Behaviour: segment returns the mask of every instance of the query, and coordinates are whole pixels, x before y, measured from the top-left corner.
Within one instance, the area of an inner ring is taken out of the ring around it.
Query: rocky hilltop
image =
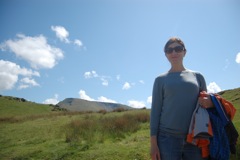
[[[99,101],[89,101],[81,99],[75,98],[67,98],[57,104],[58,107],[63,108],[69,111],[90,111],[97,112],[101,110],[112,111],[118,109],[123,109],[128,110],[135,109],[129,106],[117,103],[97,102]]]

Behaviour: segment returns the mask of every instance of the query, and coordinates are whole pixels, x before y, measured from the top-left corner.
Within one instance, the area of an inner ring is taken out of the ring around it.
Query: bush
[[[124,138],[124,135],[127,133],[132,133],[138,130],[139,128],[139,124],[133,116],[129,114],[124,114],[124,115],[117,117],[109,117],[102,119],[101,128],[101,133],[102,133],[107,136],[115,139]]]
[[[134,116],[138,122],[145,123],[150,121],[150,117],[149,114],[148,114],[145,112],[140,112],[138,113]]]
[[[93,142],[103,142],[107,139],[110,139],[117,140],[125,137],[126,134],[130,134],[137,131],[140,127],[140,123],[144,123],[149,121],[149,114],[145,113],[139,113],[133,114],[127,113],[120,116],[118,116],[112,117],[112,116],[96,118],[97,117],[88,117],[81,120],[74,120],[68,124],[67,123],[66,136],[66,142],[72,144],[79,144],[86,143],[89,145]]]
[[[123,112],[127,110],[121,107],[118,108],[116,108],[112,111],[115,112]]]
[[[106,114],[108,112],[104,109],[100,110],[99,109],[98,113]]]
[[[74,144],[77,142],[81,142],[82,143],[86,141],[86,142],[91,143],[91,142],[94,138],[94,132],[96,129],[96,121],[93,121],[89,119],[81,121],[79,120],[74,120],[67,125],[66,140],[67,143]]]

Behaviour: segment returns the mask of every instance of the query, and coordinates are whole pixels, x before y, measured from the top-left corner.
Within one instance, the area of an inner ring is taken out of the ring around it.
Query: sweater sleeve
[[[162,102],[163,98],[162,87],[162,83],[160,84],[159,78],[156,78],[154,82],[152,94],[152,103],[151,107],[150,124],[150,134],[151,136],[155,136],[157,135],[160,121],[160,117],[162,108]]]
[[[197,79],[199,83],[200,87],[200,92],[203,91],[207,91],[206,83],[205,80],[204,76],[200,73],[196,73]]]

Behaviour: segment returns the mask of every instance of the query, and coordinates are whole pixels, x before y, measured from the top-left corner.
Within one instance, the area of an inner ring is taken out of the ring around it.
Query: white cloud
[[[144,84],[146,83],[142,80],[139,80],[139,83]]]
[[[18,80],[18,76],[14,74],[9,74],[5,72],[0,72],[0,91],[3,90],[11,90],[14,86],[15,84]]]
[[[128,105],[134,108],[141,108],[145,107],[145,103],[141,101],[131,100],[129,100],[128,103]]]
[[[120,75],[117,75],[116,78],[118,80],[120,80]]]
[[[98,97],[98,99],[96,100],[87,95],[85,91],[84,90],[80,90],[79,93],[79,97],[82,99],[90,101],[97,101],[102,102],[113,103],[117,103],[115,100],[109,99],[103,96]]]
[[[97,75],[96,71],[89,71],[84,73],[84,77],[87,79],[90,78],[94,78],[98,77],[98,73]]]
[[[9,90],[13,89],[15,85],[18,81],[19,76],[21,76],[25,77],[23,81],[24,82],[28,84],[28,88],[30,86],[37,86],[37,82],[36,82],[32,79],[30,79],[30,77],[35,76],[40,76],[39,72],[33,71],[30,69],[22,68],[18,65],[12,62],[8,61],[0,60],[0,90]],[[27,88],[26,86],[22,86],[21,88]]]
[[[131,88],[131,87],[130,83],[126,82],[125,83],[122,88],[123,90],[127,90]]]
[[[33,86],[37,86],[40,84],[36,83],[37,82],[33,79],[28,78],[30,77],[26,77],[22,79],[21,82],[33,85]]]
[[[22,34],[18,34],[17,36],[18,38],[14,40],[8,40],[2,44],[1,43],[1,48],[4,52],[7,48],[8,49],[14,53],[19,57],[27,61],[31,66],[31,67],[36,69],[41,68],[53,68],[57,63],[57,61],[63,58],[63,53],[60,49],[49,45],[45,37],[41,35],[40,36],[32,37],[26,36]]]
[[[209,83],[209,85],[207,87],[208,93],[216,93],[221,91],[221,88],[214,82],[213,82]]]
[[[76,39],[74,40],[74,44],[79,45],[77,46],[82,47],[83,45],[83,44],[80,40]]]
[[[119,103],[116,101],[103,96],[98,97],[97,100],[96,100],[92,98],[88,95],[86,93],[84,90],[80,90],[79,93],[79,97],[82,99],[90,101],[106,102],[107,103]],[[146,107],[145,102],[142,101],[130,100],[128,101],[128,105],[134,108],[141,108]],[[149,101],[151,98],[152,97],[148,97],[148,103],[152,103]]]
[[[240,51],[236,56],[236,63],[240,64]]]
[[[101,79],[103,87],[104,86],[108,86],[108,80],[106,78],[102,77]]]
[[[54,104],[55,105],[59,102],[58,98],[58,94],[55,94],[53,98],[46,99],[43,103],[46,104]]]
[[[80,90],[79,93],[79,97],[82,99],[90,101],[94,101],[94,99],[93,99],[89,96],[88,96],[84,90]]]
[[[152,96],[149,96],[147,99],[147,103],[151,104],[152,102]]]
[[[98,101],[103,102],[114,103],[118,103],[114,100],[112,100],[107,98],[103,96],[99,97],[98,96]]]
[[[39,86],[39,84],[33,79],[28,78],[30,77],[26,77],[20,80],[21,84],[20,85],[18,88],[19,89],[23,89],[28,88],[32,86]]]
[[[0,72],[6,72],[6,73],[18,75],[19,74],[25,76],[38,76],[38,77],[40,76],[39,72],[35,71],[33,71],[30,69],[22,68],[18,65],[12,62],[8,61],[0,60]]]
[[[92,78],[91,73],[92,72],[86,72],[85,71],[84,76],[86,79],[91,78]]]
[[[25,89],[31,87],[29,85],[25,84],[20,84],[18,88],[20,90]]]
[[[52,32],[53,30],[56,34],[57,38],[61,39],[59,40],[66,43],[71,43],[76,45],[80,47],[83,47],[83,44],[81,40],[77,39],[76,39],[73,41],[69,40],[69,32],[62,26],[51,26]],[[86,47],[83,48],[86,49]]]
[[[60,26],[51,26],[51,29],[55,32],[57,37],[62,41],[66,43],[70,43],[70,40],[68,39],[69,33],[64,27]]]
[[[92,70],[94,71],[88,71],[84,73],[84,77],[85,79],[96,78],[100,79],[102,81],[102,85],[104,86],[108,86],[109,84],[109,79],[111,79],[111,77],[107,76],[98,75],[96,71]]]

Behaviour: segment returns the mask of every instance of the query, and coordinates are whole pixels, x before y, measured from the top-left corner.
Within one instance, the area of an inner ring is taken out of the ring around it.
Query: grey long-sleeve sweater
[[[204,77],[200,73],[189,70],[186,70],[181,72],[169,72],[161,75],[156,78],[154,83],[152,95],[152,102],[150,124],[150,132],[151,136],[158,135],[159,131],[182,137],[187,135],[192,115],[196,105],[200,91],[206,91],[206,83]]]

